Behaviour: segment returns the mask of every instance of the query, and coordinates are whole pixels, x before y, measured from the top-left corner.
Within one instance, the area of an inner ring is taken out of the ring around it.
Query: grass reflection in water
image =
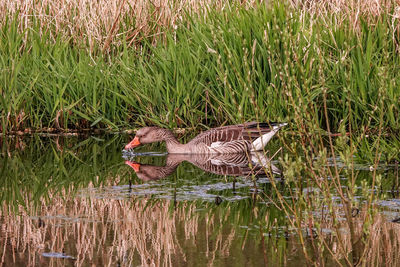
[[[270,209],[264,204],[260,205],[255,201],[251,179],[236,178],[207,173],[187,162],[180,165],[172,175],[157,182],[144,182],[137,178],[132,169],[124,163],[120,149],[125,141],[120,135],[101,138],[57,138],[53,139],[36,137],[20,140],[7,139],[8,144],[2,149],[1,218],[3,228],[0,233],[0,238],[5,245],[2,257],[2,265],[10,265],[65,264],[72,262],[80,266],[89,264],[104,265],[120,263],[126,266],[135,265],[169,265],[178,264],[225,265],[264,264],[264,253],[269,254],[268,259],[273,262],[282,262],[284,253],[270,255],[274,250],[297,244],[294,239],[287,240],[277,232],[284,232],[284,215],[275,208]],[[147,157],[140,160],[148,164],[161,165],[166,164],[167,157]],[[269,233],[266,242],[269,251],[263,250],[260,242],[265,233]],[[156,188],[144,194],[133,194],[134,189]],[[188,199],[176,199],[179,194],[193,196]],[[190,194],[185,188],[194,192],[196,188],[200,195]],[[224,200],[220,203],[214,202],[216,195]],[[265,219],[271,217],[270,225],[265,225]],[[209,200],[202,192],[212,195]],[[153,150],[162,150],[156,147],[149,147]],[[235,181],[236,190],[232,190]]]
[[[123,136],[116,135],[99,138],[53,138],[7,139],[3,142],[1,160],[0,198],[1,202],[0,221],[1,266],[20,265],[36,266],[41,265],[70,265],[85,266],[92,264],[98,266],[119,264],[123,266],[142,265],[164,265],[253,266],[266,264],[279,265],[292,265],[307,264],[296,230],[289,222],[290,217],[280,206],[278,192],[289,202],[296,203],[301,194],[312,196],[314,203],[313,217],[322,231],[311,231],[306,219],[300,223],[304,235],[306,251],[312,256],[317,236],[323,233],[325,245],[330,249],[325,260],[326,265],[336,265],[335,258],[342,264],[352,241],[346,227],[345,220],[338,224],[332,223],[328,207],[316,204],[321,192],[310,183],[304,182],[302,187],[291,187],[291,182],[274,175],[274,184],[266,177],[219,175],[204,171],[198,160],[187,158],[168,176],[162,179],[145,181],[138,179],[134,170],[124,163],[126,159],[122,158],[121,149],[126,141]],[[391,222],[398,214],[389,200],[396,197],[396,171],[391,167],[378,170],[385,178],[379,186],[385,200],[382,205],[385,216],[377,214],[370,228],[370,235],[364,255],[381,263],[389,261],[391,265],[398,263],[397,257],[389,257],[384,255],[394,255],[400,244],[399,225]],[[168,161],[181,162],[166,156],[139,156],[134,159],[143,166],[168,166]],[[365,212],[362,195],[360,192],[353,218],[356,233],[362,234],[362,216]],[[360,166],[359,180],[368,182],[371,174]],[[339,200],[335,208],[337,218],[345,218]],[[162,151],[163,147],[149,146],[150,151]],[[340,230],[342,239],[338,241],[335,232]],[[310,210],[304,209],[304,219]],[[282,168],[276,161],[272,161],[277,167]],[[385,253],[377,248],[384,247]],[[358,190],[362,190],[361,182]]]

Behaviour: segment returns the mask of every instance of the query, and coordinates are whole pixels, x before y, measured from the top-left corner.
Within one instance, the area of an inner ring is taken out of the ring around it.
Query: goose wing
[[[238,140],[243,140],[247,141],[252,142],[261,136],[271,132],[273,128],[278,123],[266,123],[251,122],[243,124],[233,125],[214,128],[200,134],[189,142],[194,145],[199,144],[204,144],[210,147],[217,146],[222,145],[220,144]]]

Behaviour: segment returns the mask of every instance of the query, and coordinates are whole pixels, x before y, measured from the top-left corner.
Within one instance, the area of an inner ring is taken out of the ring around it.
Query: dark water
[[[76,137],[57,137],[47,138],[34,136],[22,139],[8,138],[2,144],[0,166],[1,175],[0,184],[0,266],[201,266],[247,266],[278,265],[297,266],[306,265],[301,246],[288,221],[287,215],[277,206],[277,189],[283,195],[289,197],[289,192],[277,157],[283,153],[278,142],[269,144],[267,155],[249,155],[244,158],[212,158],[166,155],[164,146],[150,145],[135,153],[122,153],[122,148],[128,140],[128,136]],[[400,204],[395,171],[390,166],[379,168],[384,180],[378,189],[386,195],[379,202],[386,221],[394,220],[399,216]],[[371,174],[367,165],[356,166],[360,180],[369,181]],[[271,178],[275,180],[276,190],[271,182]],[[277,150],[279,155],[270,160]],[[263,164],[264,168],[257,168],[257,164]],[[317,188],[302,188],[311,191]],[[335,265],[328,261],[327,265]]]

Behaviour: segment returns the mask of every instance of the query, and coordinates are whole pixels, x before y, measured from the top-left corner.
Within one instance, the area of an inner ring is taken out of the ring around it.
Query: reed
[[[22,0],[18,2],[7,0],[0,2],[0,25],[7,24],[7,17],[16,17],[18,31],[22,33],[33,28],[38,32],[41,38],[45,38],[55,44],[59,38],[91,53],[104,52],[111,52],[113,48],[125,45],[139,49],[144,39],[154,44],[163,40],[163,36],[168,29],[174,29],[186,17],[187,13],[193,13],[206,14],[207,9],[221,10],[239,5],[246,6],[253,5],[252,1],[212,1],[208,0],[202,1],[186,1],[182,0],[170,1],[166,0],[152,1],[120,0],[111,2],[104,0],[94,2],[86,0],[72,1],[67,0],[49,1]],[[24,38],[24,46],[30,46],[29,39]]]
[[[341,17],[342,12],[305,13],[303,9],[289,3],[273,3],[269,5],[255,5],[251,8],[207,9],[207,16],[193,12],[163,32],[162,41],[157,42],[145,37],[136,50],[126,39],[130,33],[122,32],[120,45],[111,43],[107,44],[113,52],[103,53],[106,42],[88,41],[90,49],[76,41],[78,34],[66,35],[68,23],[54,22],[54,29],[45,30],[47,16],[20,16],[7,13],[1,24],[0,61],[1,120],[3,133],[36,129],[52,128],[61,131],[72,129],[103,128],[115,131],[150,124],[172,127],[202,128],[208,126],[241,122],[245,120],[281,120],[293,123],[297,115],[315,121],[315,130],[326,129],[325,117],[321,110],[325,94],[331,132],[337,132],[340,124],[351,125],[354,132],[374,134],[382,118],[384,135],[399,134],[399,109],[398,70],[399,56],[396,36],[398,24],[397,9],[383,5],[380,13],[357,17],[357,28],[349,16]],[[75,8],[68,6],[59,19],[66,18]],[[106,37],[105,30],[93,30]],[[112,22],[111,15],[102,19]],[[23,19],[30,20],[23,25]],[[111,10],[119,10],[117,5]],[[78,22],[72,27],[80,27]],[[380,100],[385,105],[377,105]]]
[[[283,195],[277,181],[271,178],[271,182],[277,197],[273,203],[284,212],[291,228],[295,232],[308,264],[318,266],[329,265],[328,259],[340,266],[364,266],[372,262],[376,264],[387,257],[387,264],[393,266],[397,264],[398,259],[385,253],[397,248],[397,241],[395,237],[389,240],[385,249],[372,246],[380,244],[380,238],[387,237],[387,233],[383,233],[386,223],[393,224],[380,214],[379,200],[386,198],[389,191],[396,196],[398,180],[398,152],[393,152],[387,148],[388,142],[384,136],[385,128],[384,113],[378,111],[376,121],[370,118],[362,129],[354,128],[353,122],[355,115],[353,98],[346,97],[342,106],[349,108],[348,121],[343,120],[335,124],[339,133],[337,137],[327,135],[315,128],[319,121],[324,123],[328,133],[332,131],[332,115],[329,104],[330,91],[323,89],[320,104],[314,101],[310,103],[297,95],[288,95],[288,101],[293,104],[298,135],[281,139],[290,153],[281,154],[280,160],[284,174],[286,190]],[[387,99],[380,96],[376,102],[375,110],[384,110]],[[309,110],[318,110],[319,117],[302,116]],[[374,138],[368,137],[367,131],[374,124]],[[398,141],[394,135],[389,143],[398,147]],[[392,184],[392,190],[383,190],[383,184]],[[361,174],[363,169],[369,169],[370,173],[367,177]],[[369,164],[359,167],[360,158]],[[375,254],[375,249],[383,251]],[[376,230],[383,231],[376,235]],[[384,172],[385,167],[390,171]]]
[[[0,25],[4,24],[9,16],[17,16],[18,31],[22,33],[31,29],[37,23],[41,24],[38,30],[42,37],[47,37],[49,41],[56,42],[58,38],[71,41],[71,43],[91,52],[95,52],[99,46],[103,52],[108,52],[113,48],[126,45],[139,49],[145,39],[154,44],[160,42],[168,31],[175,28],[190,15],[197,14],[204,17],[212,10],[235,10],[239,8],[251,9],[260,5],[257,1],[248,0],[244,1],[233,0],[229,1],[212,1],[208,0],[198,1],[191,1],[179,0],[169,1],[165,0],[153,1],[121,0],[112,2],[104,0],[94,2],[86,0],[72,1],[67,0],[45,1],[26,0],[18,1],[5,0],[0,3]],[[287,0],[287,5],[303,14],[309,13],[314,16],[325,17],[335,14],[339,18],[338,23],[348,20],[354,29],[359,28],[361,20],[373,21],[382,14],[393,13],[393,20],[398,19],[400,14],[396,2],[387,0],[347,1],[309,1]],[[30,46],[29,40],[24,38],[24,45]],[[261,5],[272,5],[266,2]]]

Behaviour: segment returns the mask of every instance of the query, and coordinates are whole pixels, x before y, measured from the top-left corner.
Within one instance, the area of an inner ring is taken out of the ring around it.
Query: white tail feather
[[[259,151],[263,149],[266,144],[267,144],[280,128],[288,124],[286,123],[283,123],[273,126],[273,129],[268,133],[261,136],[254,141],[252,143],[252,147],[251,151]]]

